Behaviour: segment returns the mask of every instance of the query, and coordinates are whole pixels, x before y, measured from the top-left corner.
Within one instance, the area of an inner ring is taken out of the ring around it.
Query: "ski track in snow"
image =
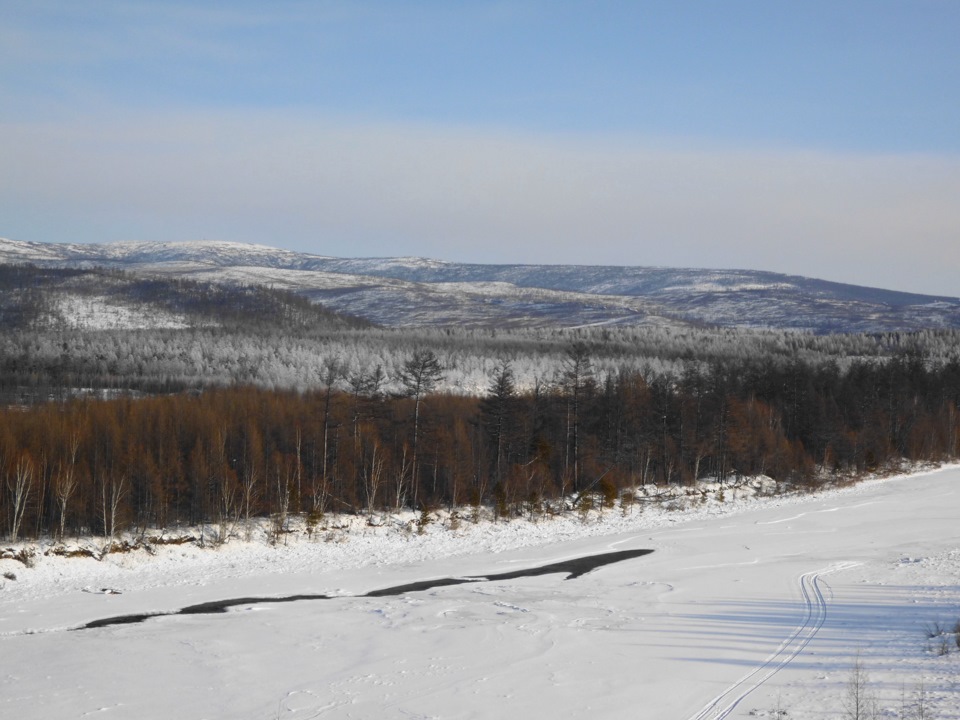
[[[787,665],[803,651],[824,624],[827,616],[827,601],[820,586],[820,579],[825,575],[859,566],[859,562],[841,562],[824,569],[802,574],[799,579],[800,590],[805,608],[804,620],[783,642],[778,649],[758,666],[730,686],[689,719],[692,720],[721,720],[729,716],[742,701]]]
[[[832,513],[844,510],[851,510],[871,506],[873,502],[866,502],[842,507],[834,507],[816,511],[816,513]],[[804,512],[796,515],[771,521],[762,521],[755,523],[758,525],[774,525],[794,521],[804,517],[809,514]]]

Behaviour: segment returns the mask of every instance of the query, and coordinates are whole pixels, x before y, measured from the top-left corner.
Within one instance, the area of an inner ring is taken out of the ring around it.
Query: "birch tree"
[[[58,539],[62,541],[64,537],[68,505],[77,488],[76,461],[80,443],[79,435],[75,431],[69,438],[66,458],[58,467],[54,483],[54,489],[59,515]]]
[[[34,468],[34,463],[29,453],[24,450],[17,458],[12,472],[7,475],[7,484],[12,512],[10,538],[13,543],[17,541],[33,482]]]

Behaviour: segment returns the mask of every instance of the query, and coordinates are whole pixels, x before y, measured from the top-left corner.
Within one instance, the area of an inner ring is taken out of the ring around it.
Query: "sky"
[[[254,2],[0,0],[0,237],[45,242],[212,239],[259,243],[331,256],[425,256],[454,261],[497,263],[532,262],[760,269],[954,297],[960,293],[960,4],[951,0],[797,0],[565,2],[561,0],[358,2],[338,0]]]

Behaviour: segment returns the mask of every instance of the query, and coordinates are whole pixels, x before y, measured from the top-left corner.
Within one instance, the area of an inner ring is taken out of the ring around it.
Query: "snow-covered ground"
[[[927,717],[960,718],[960,648],[952,631],[960,616],[960,467],[956,466],[813,495],[757,498],[730,492],[677,511],[678,502],[646,503],[593,515],[504,523],[436,520],[420,531],[405,517],[387,517],[379,526],[329,527],[287,536],[285,545],[232,541],[214,550],[179,544],[105,557],[102,561],[39,555],[31,568],[11,559],[0,560],[0,596],[0,717],[7,718],[508,718],[619,718],[680,719],[776,717],[778,708],[796,719],[841,718],[853,664],[859,655],[881,717],[899,717],[923,683]],[[428,579],[490,575],[603,552],[652,548],[652,554],[608,565],[569,581],[559,574],[465,583],[386,597],[363,596],[370,591]],[[92,620],[138,613],[164,613],[211,600],[324,593],[333,599],[275,603],[245,602],[221,614],[174,615],[95,629],[75,629]],[[938,624],[949,632],[930,639],[928,630]]]

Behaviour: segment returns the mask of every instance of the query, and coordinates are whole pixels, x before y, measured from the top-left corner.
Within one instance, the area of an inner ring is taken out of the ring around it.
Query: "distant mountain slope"
[[[899,292],[759,271],[656,268],[650,267],[462,264],[416,258],[346,259],[300,253],[263,246],[224,242],[80,244],[50,244],[0,240],[0,262],[66,267],[118,267],[129,271],[217,282],[259,283],[286,289],[322,302],[326,307],[392,326],[573,327],[588,325],[668,325],[709,324],[721,326],[787,328],[821,333],[906,331],[960,327],[960,299]]]
[[[143,277],[133,273],[97,269],[38,267],[30,265],[0,264],[0,324],[3,330],[73,329],[82,330],[136,330],[181,329],[194,327],[253,328],[259,327],[280,328],[338,329],[365,326],[366,322],[334,313],[308,301],[300,295],[256,285],[209,283],[170,277]]]

